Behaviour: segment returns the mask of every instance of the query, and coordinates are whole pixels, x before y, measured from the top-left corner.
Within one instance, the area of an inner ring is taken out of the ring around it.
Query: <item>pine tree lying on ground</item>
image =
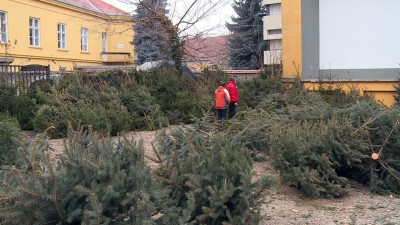
[[[151,177],[150,170],[144,163],[143,147],[141,143],[129,141],[123,138],[114,141],[109,138],[101,139],[93,132],[84,132],[82,128],[78,131],[74,131],[70,128],[68,138],[65,142],[65,152],[58,161],[48,145],[45,138],[41,136],[36,137],[27,147],[20,148],[21,156],[25,163],[22,167],[11,167],[1,172],[2,178],[0,205],[0,223],[5,224],[96,224],[152,224],[152,214],[156,211],[156,207],[163,194]]]
[[[252,183],[252,160],[248,151],[236,140],[223,131],[214,130],[211,125],[203,120],[190,127],[174,130],[170,134],[159,137],[160,151],[164,158],[163,166],[157,171],[158,177],[169,191],[169,202],[165,202],[169,206],[160,219],[160,224],[207,224],[211,225],[228,224],[258,224],[260,214],[257,210],[260,206],[260,194],[271,182],[268,176]]]

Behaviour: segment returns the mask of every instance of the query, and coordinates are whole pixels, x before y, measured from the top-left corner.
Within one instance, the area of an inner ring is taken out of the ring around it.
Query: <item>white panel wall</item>
[[[320,69],[358,69],[381,68],[400,68],[400,27],[400,0],[320,0]]]

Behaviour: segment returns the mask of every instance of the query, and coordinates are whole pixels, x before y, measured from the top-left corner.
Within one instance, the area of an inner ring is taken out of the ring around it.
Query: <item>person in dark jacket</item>
[[[230,97],[228,92],[224,86],[225,83],[222,81],[221,80],[220,85],[216,90],[214,94],[215,100],[215,106],[217,110],[218,118],[219,121],[227,119],[226,118],[226,111],[229,105],[230,101]]]
[[[236,108],[239,98],[239,94],[237,86],[235,82],[235,80],[233,77],[229,80],[231,81],[226,86],[226,88],[230,96],[229,113],[229,118],[233,118],[235,116]]]

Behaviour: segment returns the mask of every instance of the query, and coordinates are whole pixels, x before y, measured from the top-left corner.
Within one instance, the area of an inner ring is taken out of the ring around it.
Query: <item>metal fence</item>
[[[50,78],[50,66],[32,65],[27,66],[13,65],[0,65],[0,80],[4,82],[18,86],[19,90],[22,91],[26,90],[33,83],[42,80],[46,80]]]

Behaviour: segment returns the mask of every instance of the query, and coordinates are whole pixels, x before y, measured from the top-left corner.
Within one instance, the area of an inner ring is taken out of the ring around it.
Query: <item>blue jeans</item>
[[[221,121],[221,120],[225,120],[226,118],[226,111],[228,110],[224,109],[217,109],[218,120]]]
[[[235,115],[236,104],[234,103],[230,103],[229,108],[229,118],[233,118]]]

